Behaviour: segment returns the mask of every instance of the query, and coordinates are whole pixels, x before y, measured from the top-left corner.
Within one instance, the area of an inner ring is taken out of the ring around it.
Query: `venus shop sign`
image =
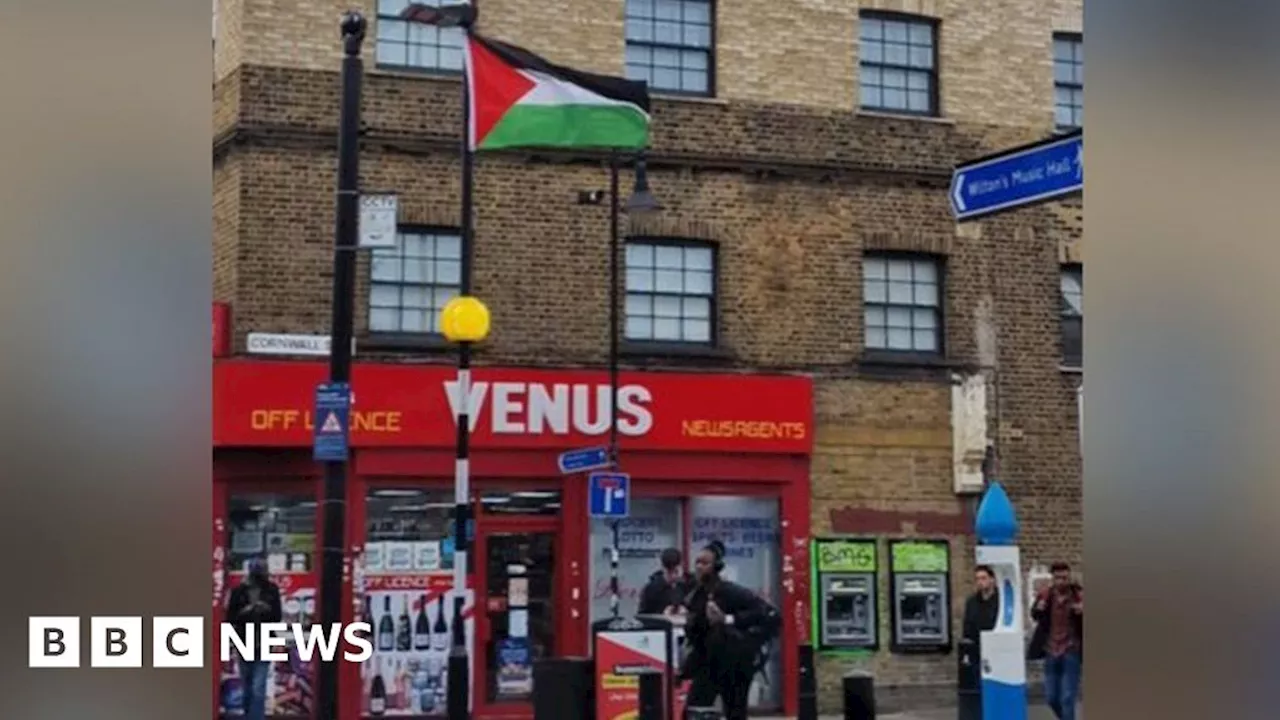
[[[361,363],[352,370],[351,444],[356,447],[449,448],[455,442],[457,412],[466,405],[474,447],[557,450],[599,442],[610,430],[611,396],[606,372],[515,368],[478,368],[464,399],[451,367]],[[651,450],[809,453],[812,446],[812,384],[808,378],[792,376],[660,373],[621,373],[618,396],[618,428],[625,448]],[[312,403],[315,385],[325,380],[326,366],[320,362],[233,360],[214,363],[214,447],[309,446],[313,433]]]
[[[482,418],[488,420],[490,432],[497,435],[541,434],[599,436],[609,432],[611,415],[610,389],[608,385],[582,384],[555,384],[475,381],[471,384],[467,405],[470,429],[476,431]],[[651,391],[641,385],[625,385],[618,388],[618,425],[620,434],[634,437],[646,435],[653,426],[653,416],[649,409],[653,397]],[[450,409],[455,419],[460,405],[457,381],[444,383]]]

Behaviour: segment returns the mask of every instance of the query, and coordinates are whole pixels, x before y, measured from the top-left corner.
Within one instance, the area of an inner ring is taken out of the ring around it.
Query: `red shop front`
[[[728,548],[728,576],[760,592],[792,618],[751,694],[759,710],[796,714],[797,647],[808,625],[809,458],[813,437],[812,381],[796,376],[623,372],[619,392],[620,463],[633,478],[630,516],[618,527],[622,610],[634,614],[639,592],[666,546],[691,551],[718,537]],[[472,479],[476,545],[470,557],[467,634],[472,645],[474,705],[477,717],[531,717],[529,663],[541,656],[589,654],[589,623],[609,615],[611,526],[588,517],[585,476],[558,474],[557,457],[564,450],[601,445],[608,437],[609,381],[602,371],[483,367],[475,371],[469,406],[473,424]],[[342,718],[443,716],[443,669],[451,612],[452,525],[456,392],[451,367],[368,363],[354,367],[346,531],[349,569],[344,582],[344,620],[369,619],[375,626],[375,655],[364,664],[342,666]],[[214,575],[216,604],[221,604],[250,557],[263,555],[286,596],[286,620],[316,619],[323,470],[311,458],[313,396],[328,369],[321,362],[214,360]],[[314,707],[313,668],[296,661],[272,667],[268,711],[274,717],[307,717]],[[226,666],[215,676],[215,714],[235,715],[239,690],[236,669]]]

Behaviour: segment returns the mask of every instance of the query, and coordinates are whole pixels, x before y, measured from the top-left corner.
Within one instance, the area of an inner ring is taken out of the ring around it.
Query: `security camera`
[[[578,191],[578,204],[583,205],[598,205],[603,202],[605,195],[605,191],[601,190]]]

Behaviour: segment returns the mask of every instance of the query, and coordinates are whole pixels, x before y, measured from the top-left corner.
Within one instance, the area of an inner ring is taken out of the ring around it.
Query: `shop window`
[[[489,490],[482,493],[480,497],[482,512],[486,514],[499,515],[559,515],[561,507],[561,495],[558,490],[546,489],[519,489],[515,490]]]
[[[247,563],[254,558],[263,558],[274,583],[280,588],[284,622],[309,624],[316,621],[317,556],[316,517],[317,508],[313,496],[307,493],[288,494],[251,493],[231,495],[228,502],[227,573],[226,593],[242,582]],[[291,638],[287,638],[286,650],[290,656],[289,661],[273,662],[268,672],[266,713],[276,717],[309,717],[313,712],[313,693],[316,664],[302,662]],[[241,715],[243,687],[236,662],[221,665],[220,703],[223,716]]]
[[[620,613],[624,618],[636,615],[640,594],[649,577],[660,569],[659,555],[665,548],[682,548],[686,569],[692,570],[693,556],[712,540],[720,539],[727,548],[725,578],[748,587],[778,608],[781,598],[778,502],[773,498],[706,496],[689,498],[632,498],[629,516],[618,523]],[[613,523],[607,519],[592,519],[590,540],[592,593],[590,609],[592,621],[611,618],[610,563]],[[780,653],[777,640],[765,653],[763,668],[754,678],[750,698],[753,709],[774,711],[782,706]]]
[[[706,496],[691,498],[688,503],[690,535],[687,550],[694,554],[713,540],[720,540],[726,547],[724,578],[749,588],[779,609],[781,600],[780,576],[781,570],[778,501],[773,498]],[[776,709],[782,706],[782,690],[780,640],[775,640],[764,652],[762,669],[754,676],[750,694],[751,707],[761,709]]]
[[[363,596],[362,619],[374,628],[374,655],[361,666],[363,716],[415,716],[444,714],[448,655],[453,641],[453,583],[454,549],[452,540],[454,500],[450,489],[374,488],[366,496],[366,533],[360,580]],[[464,631],[468,643],[473,642],[473,622],[467,621]],[[473,556],[468,556],[469,566],[474,567]]]
[[[234,573],[243,572],[247,563],[254,558],[264,558],[272,574],[309,572],[313,570],[316,536],[316,504],[310,495],[301,494],[297,495],[252,494],[231,496],[228,506],[229,528],[228,570]]]
[[[640,594],[651,575],[660,569],[659,556],[664,549],[682,547],[682,501],[677,498],[634,498],[631,505],[629,516],[619,521],[619,579],[620,611],[623,617],[633,617],[638,609]],[[592,519],[590,540],[592,593],[590,609],[592,621],[611,618],[611,574],[612,522],[605,519]],[[686,569],[691,568],[690,558],[686,557]]]

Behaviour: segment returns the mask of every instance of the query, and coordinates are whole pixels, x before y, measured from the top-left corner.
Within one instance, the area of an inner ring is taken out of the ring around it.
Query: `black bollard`
[[[638,720],[664,720],[664,673],[657,671],[645,672],[639,676],[639,697]]]
[[[799,650],[798,714],[796,720],[818,720],[817,686],[813,645],[800,645]]]
[[[876,720],[876,710],[874,688],[874,677],[869,673],[856,671],[845,674],[843,680],[844,720]]]
[[[538,659],[533,663],[533,720],[590,720],[594,712],[592,697],[592,659],[583,657],[563,657]]]
[[[958,643],[957,692],[957,720],[982,720],[981,690],[981,662],[979,645],[971,640],[965,639]]]

